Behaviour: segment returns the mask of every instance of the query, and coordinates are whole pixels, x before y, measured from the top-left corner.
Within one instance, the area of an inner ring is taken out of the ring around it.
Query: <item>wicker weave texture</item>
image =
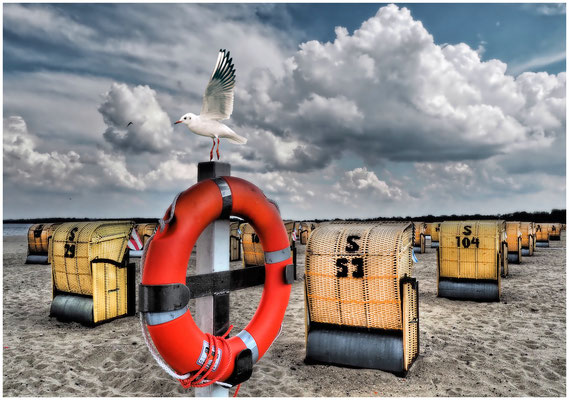
[[[52,274],[54,287],[59,291],[83,295],[92,296],[94,305],[94,323],[126,314],[127,310],[127,273],[126,268],[119,268],[109,263],[91,263],[96,259],[108,259],[118,262],[122,262],[126,253],[127,245],[133,225],[131,222],[86,222],[82,223],[65,223],[60,225],[54,233],[50,244],[52,259]]]
[[[137,224],[135,227],[136,231],[140,238],[142,242],[143,246],[145,246],[150,237],[153,235],[156,230],[158,226],[158,223],[143,223],[141,224]]]
[[[439,264],[439,277],[473,279],[483,279],[498,280],[498,272],[497,263],[501,255],[501,244],[505,236],[505,224],[501,221],[454,221],[450,222],[443,222],[440,227]]]
[[[414,360],[417,356],[419,351],[419,333],[418,324],[419,320],[418,309],[418,298],[417,287],[410,283],[403,283],[403,323],[404,329],[403,336],[403,340],[405,363],[404,369],[408,370]]]
[[[517,221],[513,222],[509,220],[506,224],[506,229],[508,249],[509,252],[516,252],[519,250],[519,246],[521,242],[522,233],[521,228],[521,222]]]
[[[378,223],[331,223],[320,226],[313,231],[307,244],[305,266],[307,297],[311,320],[316,322],[372,328],[391,329],[402,329],[401,295],[399,282],[402,277],[412,275],[412,249],[413,231],[411,223],[386,224]]]
[[[46,223],[44,224],[35,224],[31,226],[28,231],[28,252],[31,254],[48,254],[48,243],[54,232],[59,223]]]

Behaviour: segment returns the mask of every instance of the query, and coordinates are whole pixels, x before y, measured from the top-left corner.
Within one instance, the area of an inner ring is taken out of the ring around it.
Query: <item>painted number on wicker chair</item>
[[[348,277],[348,258],[338,258],[336,261],[336,266],[337,270],[336,277],[341,278]],[[351,264],[357,268],[351,273],[354,278],[363,278],[364,275],[363,264],[364,266],[363,259],[363,258],[359,257],[351,259]]]
[[[39,225],[34,231],[34,238],[40,238],[42,233],[43,225]]]
[[[460,247],[462,243],[462,247],[467,248],[468,248],[473,244],[475,244],[478,249],[479,245],[479,239],[475,237],[471,239],[468,237],[461,238],[460,236],[456,236],[457,242],[457,247],[461,248]]]
[[[355,240],[359,240],[360,238],[360,236],[355,235],[351,235],[347,237],[347,242],[346,251],[349,252],[354,252],[358,251],[360,247],[358,243],[355,242]]]
[[[64,251],[65,249],[64,256],[66,258],[71,258],[75,257],[75,253],[76,245],[72,243],[66,243],[64,246]],[[74,241],[75,239],[75,234],[78,230],[77,226],[76,228],[75,226],[69,233],[67,240],[70,241]]]

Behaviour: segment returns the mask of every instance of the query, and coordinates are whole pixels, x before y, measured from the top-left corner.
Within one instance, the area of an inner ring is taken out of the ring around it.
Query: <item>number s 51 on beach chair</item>
[[[413,223],[343,223],[322,224],[312,232],[306,248],[305,279],[306,353],[305,362],[378,369],[405,375],[419,353],[418,283],[412,276]]]

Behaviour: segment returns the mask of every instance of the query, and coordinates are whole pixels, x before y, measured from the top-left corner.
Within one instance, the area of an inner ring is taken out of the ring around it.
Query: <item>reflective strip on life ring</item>
[[[254,363],[263,356],[279,333],[292,287],[283,280],[285,267],[292,262],[288,236],[276,206],[268,200],[260,189],[243,179],[232,177],[223,177],[200,182],[180,194],[176,202],[165,212],[169,222],[156,232],[147,250],[143,266],[142,285],[165,285],[179,283],[185,285],[187,265],[194,245],[203,230],[212,222],[221,217],[238,216],[250,222],[259,237],[265,253],[265,283],[260,303],[253,318],[243,331],[227,340],[233,360],[223,351],[219,362],[207,379],[223,381],[233,374],[235,357],[243,350],[251,349]],[[181,310],[145,313],[149,333],[156,348],[166,363],[181,375],[199,370],[204,361],[207,344],[206,336],[198,327],[185,306]],[[226,364],[230,364],[221,377],[220,373]]]

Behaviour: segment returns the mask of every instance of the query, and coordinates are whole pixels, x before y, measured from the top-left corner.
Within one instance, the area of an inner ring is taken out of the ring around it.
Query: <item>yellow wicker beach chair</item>
[[[305,277],[306,347],[306,362],[343,365],[384,370],[402,374],[406,373],[418,354],[419,344],[418,283],[412,276],[413,225],[409,223],[385,223],[337,222],[321,225],[312,232],[306,248]]]
[[[308,241],[308,239],[312,231],[316,228],[317,224],[313,222],[301,222],[300,225],[300,243],[304,245],[306,245]]]
[[[259,237],[255,232],[252,226],[248,223],[243,223],[240,225],[241,235],[241,240],[243,255],[243,267],[260,266],[265,266],[265,254]],[[291,235],[295,222],[290,220],[289,223],[285,222],[285,226],[289,235],[289,239],[292,243]],[[292,245],[291,248],[291,254],[293,258],[293,263],[296,267],[296,252]]]
[[[425,233],[425,237],[430,237],[431,243],[431,248],[438,248],[439,246],[439,238],[440,222],[433,222],[431,223],[426,223]]]
[[[561,239],[561,235],[562,225],[559,223],[555,223],[553,224],[549,224],[549,240],[554,241],[560,241]]]
[[[534,252],[535,246],[535,227],[533,222],[521,222],[520,227],[521,232],[522,236],[521,246],[522,250],[522,256],[532,256]]]
[[[548,224],[540,223],[536,223],[535,227],[536,237],[536,247],[549,247],[549,231]]]
[[[49,242],[55,229],[60,223],[46,223],[42,224],[33,224],[28,230],[28,250],[25,264],[50,264],[50,259],[48,250],[49,248]]]
[[[111,221],[111,222],[62,223],[55,231],[50,243],[52,262],[52,276],[53,298],[50,315],[62,321],[75,321],[90,326],[122,316],[135,314],[134,264],[129,264],[127,244],[134,224],[130,222]]]
[[[506,224],[507,241],[508,249],[508,262],[513,263],[520,264],[522,261],[522,239],[521,222],[517,221],[513,222],[509,220]]]
[[[500,295],[501,273],[502,259],[507,265],[507,257],[502,253],[506,247],[504,221],[456,221],[448,222],[444,221],[440,226],[440,244],[437,254],[437,296],[455,299],[485,301],[499,301]]]

